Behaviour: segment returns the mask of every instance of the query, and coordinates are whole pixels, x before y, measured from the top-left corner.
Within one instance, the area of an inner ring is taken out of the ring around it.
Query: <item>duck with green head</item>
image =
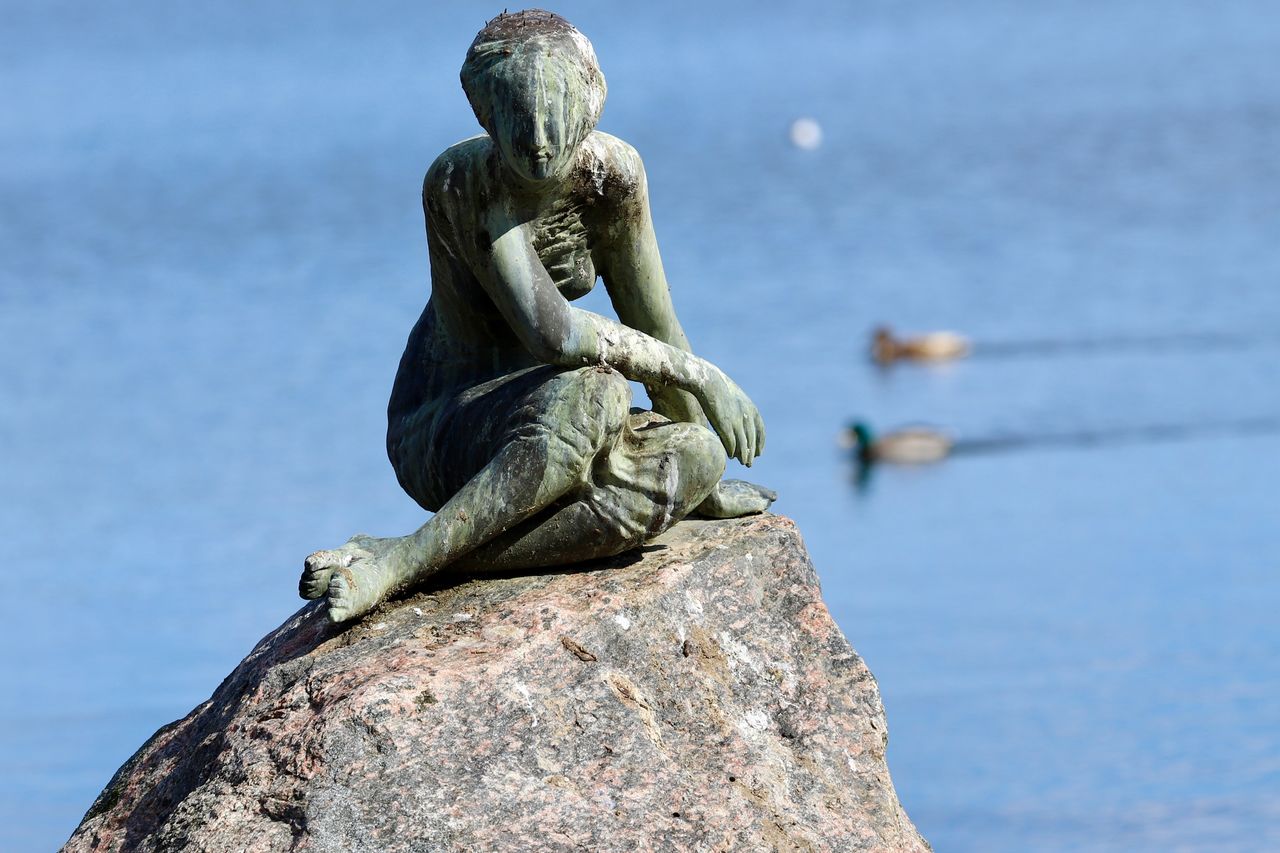
[[[925,464],[939,461],[947,456],[955,445],[951,437],[940,431],[923,427],[908,427],[877,436],[865,421],[851,421],[845,430],[842,443],[855,451],[860,462],[865,465],[881,462],[904,464]]]

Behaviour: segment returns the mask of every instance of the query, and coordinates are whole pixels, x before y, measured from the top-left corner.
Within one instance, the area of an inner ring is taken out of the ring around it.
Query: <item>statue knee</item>
[[[599,456],[613,447],[627,422],[632,392],[627,380],[618,372],[602,365],[582,368],[565,375],[563,386],[553,399],[545,421],[551,424],[556,447],[553,457],[561,464],[576,471],[586,470]]]
[[[725,474],[727,459],[724,447],[717,434],[709,428],[696,424],[681,424],[685,434],[679,445],[681,478],[683,482],[682,492],[687,495],[692,505],[690,509],[697,506],[712,490]]]
[[[614,458],[608,478],[611,486],[595,490],[595,505],[600,516],[609,519],[618,550],[634,547],[661,533],[696,509],[718,484],[725,470],[726,458],[722,445],[713,431],[698,424],[686,423],[670,423],[659,428],[660,433],[648,439],[661,447],[660,451],[653,443],[637,457]]]

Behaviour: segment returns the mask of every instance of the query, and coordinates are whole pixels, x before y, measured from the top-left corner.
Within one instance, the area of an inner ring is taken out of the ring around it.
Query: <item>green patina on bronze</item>
[[[326,598],[334,622],[360,616],[391,594],[448,568],[494,571],[552,566],[612,555],[636,547],[692,513],[723,518],[762,512],[776,496],[770,490],[738,480],[721,480],[728,455],[749,466],[764,448],[764,422],[746,394],[714,365],[694,355],[672,305],[650,216],[643,164],[629,144],[595,130],[607,89],[589,41],[561,17],[541,10],[499,15],[480,32],[468,51],[460,79],[485,134],[449,147],[430,168],[423,187],[431,276],[431,297],[408,339],[388,407],[387,451],[402,487],[433,516],[413,535],[381,539],[358,534],[342,547],[310,555],[299,586],[303,598]],[[592,289],[601,277],[619,321],[575,308],[569,303]],[[653,411],[632,411],[628,379],[645,383]]]

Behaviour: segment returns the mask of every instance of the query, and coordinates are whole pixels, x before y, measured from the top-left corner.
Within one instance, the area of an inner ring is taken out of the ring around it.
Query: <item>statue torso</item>
[[[392,400],[409,406],[431,395],[430,387],[446,381],[453,386],[535,364],[485,291],[475,272],[493,240],[482,224],[488,206],[500,202],[501,186],[490,140],[484,135],[457,143],[440,156],[428,172],[423,191],[431,269],[432,296],[409,337]],[[617,176],[632,171],[624,160],[637,157],[627,144],[597,131],[586,141],[566,191],[540,205],[526,217],[532,245],[549,276],[566,299],[579,299],[593,289],[599,269],[607,264],[604,229],[619,225],[611,194],[626,193],[626,182]]]
[[[597,277],[592,251],[596,236],[588,226],[586,206],[582,198],[571,196],[557,200],[551,209],[532,221],[533,246],[540,260],[559,290],[566,299],[573,300],[585,295],[593,288]]]

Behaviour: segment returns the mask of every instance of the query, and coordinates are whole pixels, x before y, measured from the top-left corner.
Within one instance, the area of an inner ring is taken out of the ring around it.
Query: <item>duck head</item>
[[[879,325],[872,332],[871,355],[872,359],[881,364],[887,364],[896,359],[898,354],[896,342],[889,327],[884,325]]]
[[[856,453],[860,462],[867,464],[871,463],[874,459],[873,449],[875,441],[875,437],[869,425],[862,421],[851,421],[846,428],[846,438],[850,446]]]

